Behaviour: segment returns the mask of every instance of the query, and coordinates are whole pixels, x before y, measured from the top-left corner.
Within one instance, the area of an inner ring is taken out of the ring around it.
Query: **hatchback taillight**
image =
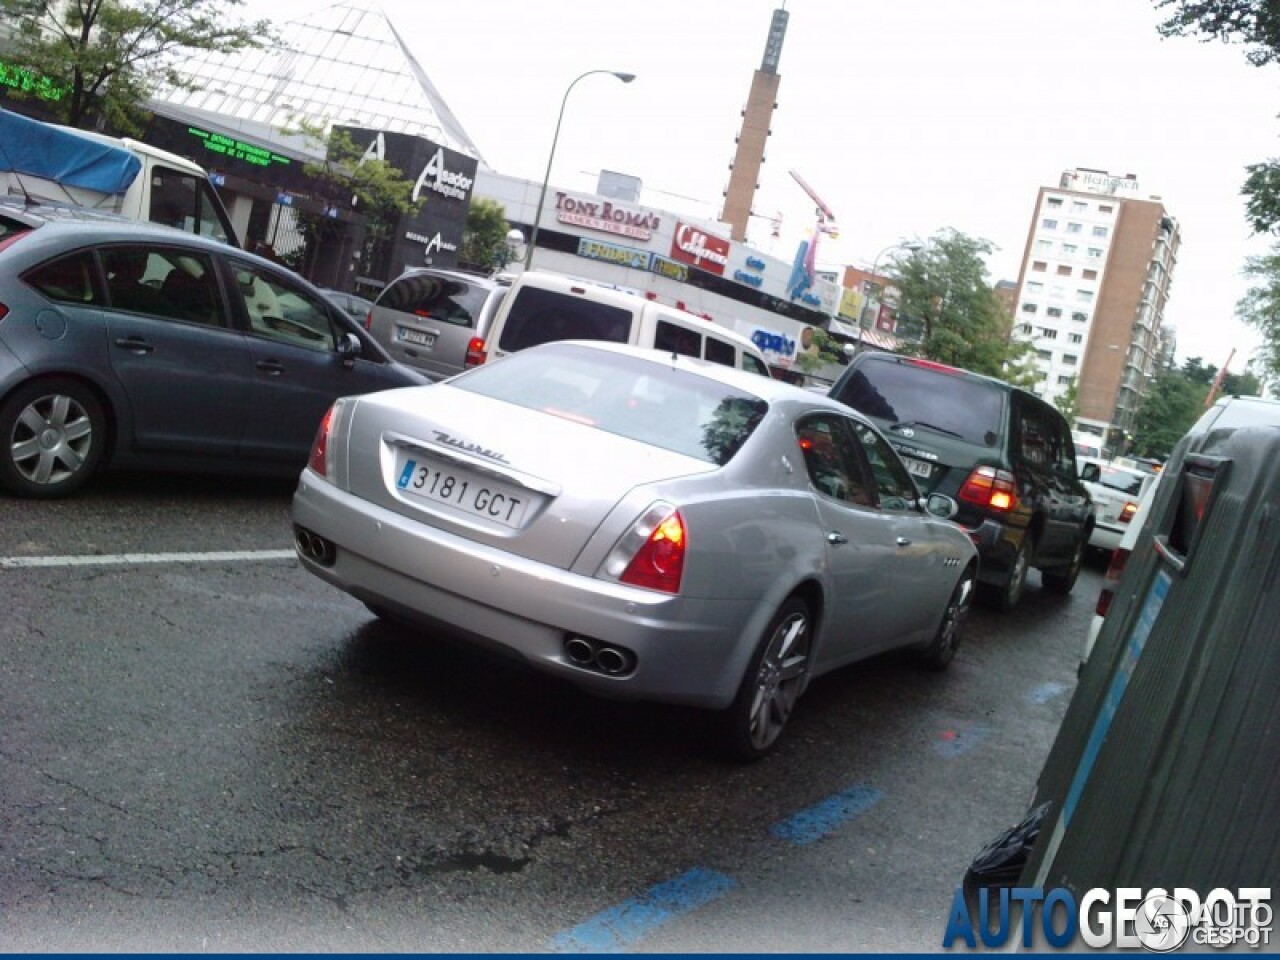
[[[688,548],[687,533],[683,519],[676,507],[666,503],[657,503],[646,512],[617,544],[606,559],[603,570],[623,583],[672,594],[678,593],[681,585],[684,558]]]
[[[485,363],[487,359],[486,342],[484,338],[478,337],[474,337],[469,340],[466,352],[464,363],[464,367],[469,367],[481,365]]]
[[[1011,473],[989,466],[981,466],[974,469],[966,479],[957,494],[959,500],[1002,512],[1012,511],[1017,505],[1015,478]]]

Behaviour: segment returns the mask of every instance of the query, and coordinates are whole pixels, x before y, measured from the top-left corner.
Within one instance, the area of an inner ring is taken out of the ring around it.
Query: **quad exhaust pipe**
[[[332,566],[336,559],[336,547],[332,542],[300,526],[295,526],[295,544],[298,551],[304,557],[321,566],[327,567]]]
[[[633,652],[624,648],[574,634],[565,637],[563,647],[566,658],[574,665],[610,676],[623,676],[633,672],[636,665],[636,657]]]

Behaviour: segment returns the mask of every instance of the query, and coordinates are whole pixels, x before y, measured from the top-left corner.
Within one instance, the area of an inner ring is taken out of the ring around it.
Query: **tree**
[[[1261,380],[1272,385],[1280,384],[1280,245],[1268,255],[1247,258],[1244,272],[1253,284],[1236,306],[1236,316],[1243,322],[1259,331],[1264,341],[1254,359]]]
[[[887,271],[899,293],[899,315],[911,318],[920,328],[919,354],[925,358],[993,376],[1005,376],[1007,362],[1026,355],[1011,339],[1011,322],[986,280],[986,267],[982,258],[993,249],[991,242],[948,229],[931,238],[922,249],[892,261]]]
[[[403,215],[417,212],[422,203],[412,199],[414,183],[392,164],[368,155],[365,149],[355,145],[347,131],[333,128],[326,133],[322,125],[303,120],[294,131],[326,146],[325,160],[306,164],[303,171],[319,183],[320,198],[331,206],[355,210],[365,216],[366,230],[362,260],[368,272],[377,273],[379,260],[389,244],[391,231]],[[319,214],[298,213],[298,218],[309,247],[327,237],[331,219]]]
[[[507,238],[509,227],[504,206],[499,202],[490,198],[473,196],[468,211],[459,256],[459,264],[485,270],[502,270],[511,259],[511,250]]]
[[[1255,0],[1155,0],[1156,9],[1169,11],[1167,18],[1158,25],[1158,32],[1165,37],[1198,37],[1204,42],[1216,41],[1244,45],[1246,59],[1255,66],[1267,66],[1280,62],[1280,4]],[[1280,223],[1280,160],[1273,159],[1246,167],[1247,176],[1241,192],[1246,197],[1246,213],[1253,229],[1260,233],[1269,232]]]
[[[1187,432],[1202,412],[1208,386],[1184,371],[1170,367],[1157,374],[1136,413],[1134,453],[1139,456],[1166,458],[1176,444]]]
[[[239,24],[229,14],[229,8],[241,5],[244,0],[0,0],[0,15],[18,31],[9,57],[19,66],[38,76],[46,76],[66,94],[50,104],[63,122],[76,127],[90,127],[102,122],[123,133],[139,133],[139,121],[147,115],[142,105],[162,85],[190,89],[193,85],[177,67],[177,54],[200,50],[228,52],[262,45],[272,38],[269,21]]]
[[[1056,406],[1068,423],[1074,425],[1075,420],[1079,413],[1078,377],[1073,377],[1066,389],[1057,398],[1054,402]]]

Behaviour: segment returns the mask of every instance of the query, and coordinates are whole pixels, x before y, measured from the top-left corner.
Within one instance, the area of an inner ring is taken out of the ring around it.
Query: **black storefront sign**
[[[355,127],[339,127],[367,157],[384,160],[414,184],[414,196],[421,206],[416,214],[403,217],[395,226],[387,254],[386,271],[388,278],[396,276],[406,268],[429,265],[446,268],[456,267],[478,164],[476,159],[417,136]]]

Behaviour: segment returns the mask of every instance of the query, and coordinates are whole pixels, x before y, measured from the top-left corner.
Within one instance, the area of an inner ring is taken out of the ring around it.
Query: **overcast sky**
[[[1235,371],[1258,338],[1234,320],[1234,306],[1247,287],[1240,272],[1245,258],[1269,248],[1246,227],[1240,190],[1245,165],[1279,155],[1280,71],[1249,67],[1239,47],[1159,38],[1151,0],[787,0],[790,20],[780,63],[781,85],[755,211],[782,219],[781,238],[773,241],[767,221],[754,223],[750,238],[768,252],[788,259],[812,225],[813,206],[788,173],[796,169],[837,214],[841,235],[820,247],[819,265],[870,264],[885,246],[952,228],[993,242],[989,281],[1016,280],[1038,188],[1076,166],[1137,175],[1143,196],[1158,196],[1181,225],[1183,241],[1165,321],[1178,329],[1179,359],[1198,355],[1219,366],[1236,347]],[[593,68],[637,73],[629,86],[606,75],[587,77],[572,90],[556,152],[553,185],[590,192],[601,168],[634,175],[644,181],[643,204],[716,218],[753,72],[760,64],[775,0],[649,0],[629,4],[556,0],[383,0],[383,8],[488,162],[501,173],[541,182],[562,98],[572,79]],[[250,12],[283,20],[329,5],[321,0],[251,0]]]

